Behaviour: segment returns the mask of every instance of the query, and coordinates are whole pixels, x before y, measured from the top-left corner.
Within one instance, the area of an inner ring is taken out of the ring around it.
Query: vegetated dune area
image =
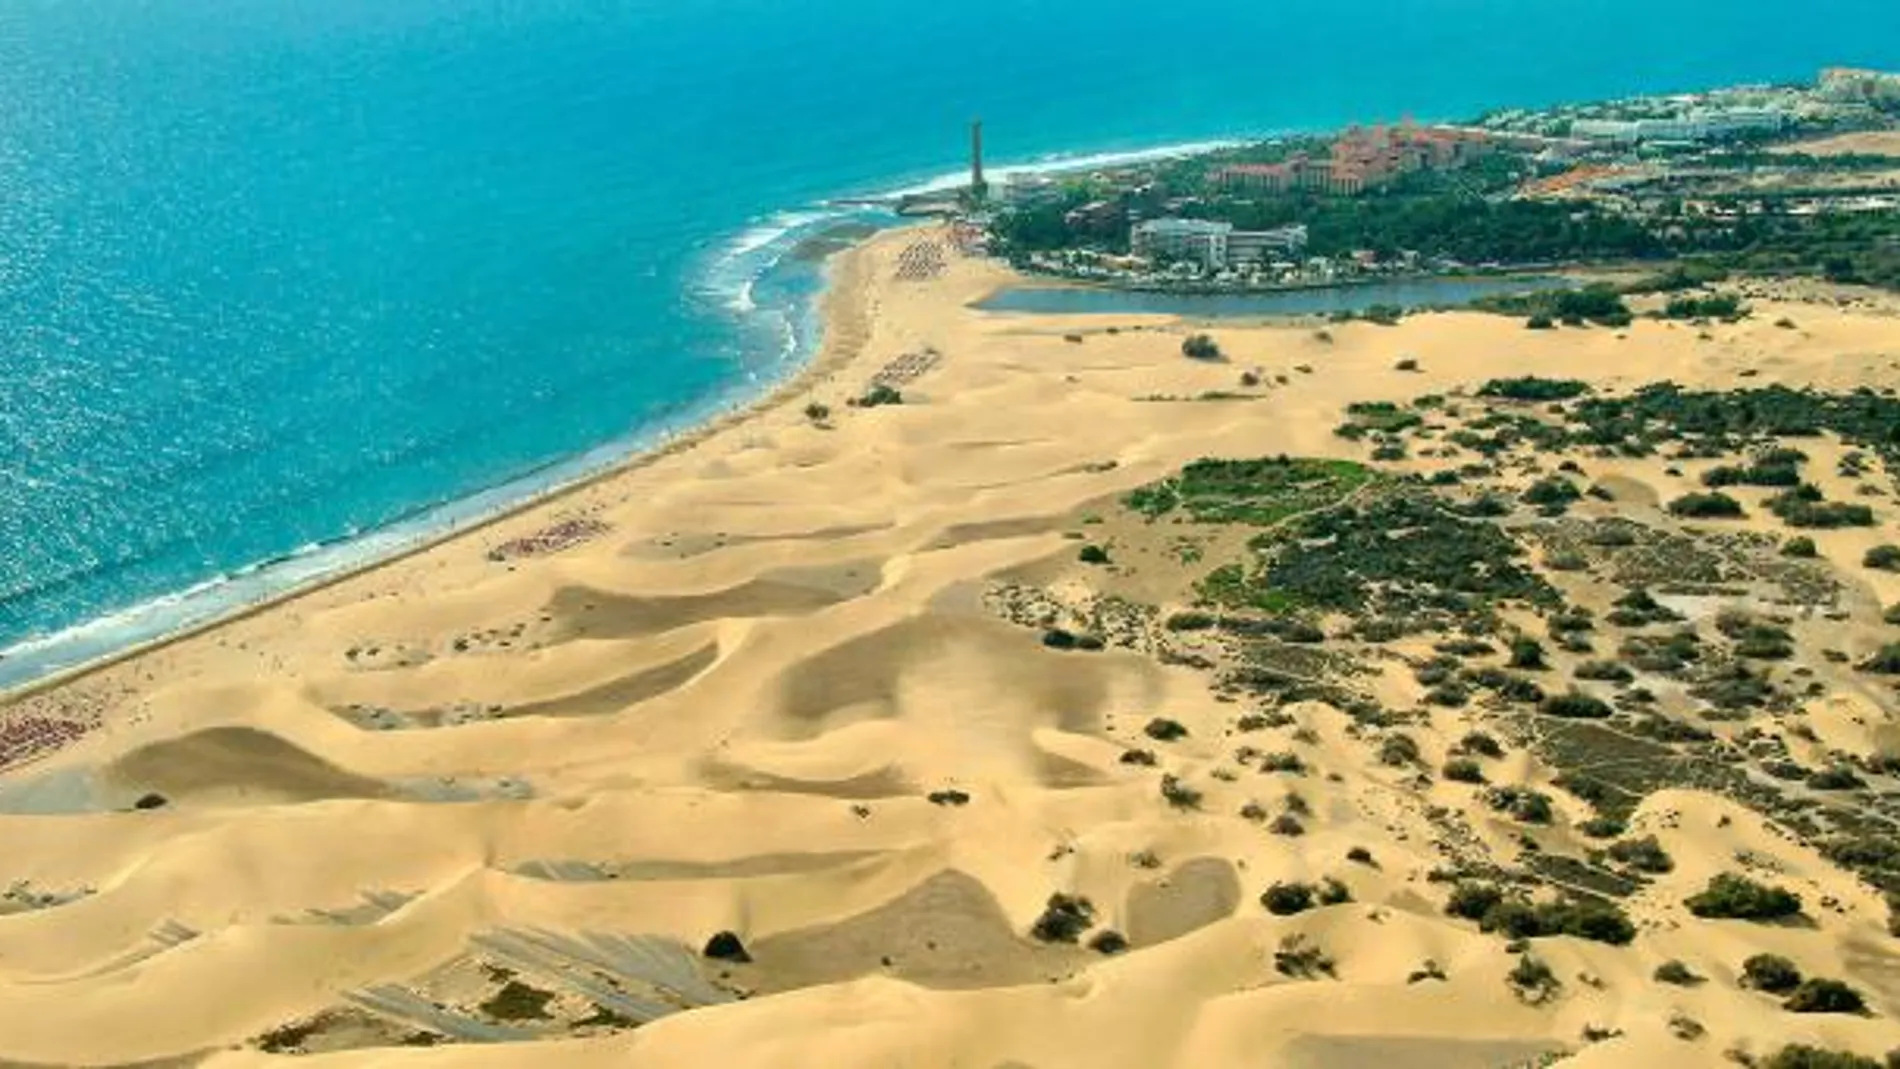
[[[1875,1066],[1900,1042],[1900,946],[1883,886],[1900,891],[1900,549],[1900,319],[1881,296],[1747,283],[1751,313],[1732,322],[1659,320],[1529,331],[1523,317],[1437,312],[1398,322],[1203,324],[1127,316],[1059,319],[972,311],[1010,272],[915,228],[883,235],[834,259],[825,354],[772,403],[586,488],[414,556],[14,702],[0,716],[58,738],[0,780],[0,1064],[250,1067],[762,1066],[1164,1067]],[[1182,355],[1205,332],[1219,358]]]

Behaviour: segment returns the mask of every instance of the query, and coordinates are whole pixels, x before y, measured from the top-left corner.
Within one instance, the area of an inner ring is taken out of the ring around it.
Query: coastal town
[[[1287,136],[1186,157],[1073,173],[1016,172],[992,184],[982,174],[980,129],[973,150],[971,194],[953,207],[967,241],[1029,273],[1135,287],[1222,291],[1331,284],[1380,277],[1478,273],[1692,258],[1726,268],[1900,285],[1900,74],[1829,68],[1808,85],[1743,87],[1539,109],[1501,109],[1463,123],[1354,126],[1334,134]]]

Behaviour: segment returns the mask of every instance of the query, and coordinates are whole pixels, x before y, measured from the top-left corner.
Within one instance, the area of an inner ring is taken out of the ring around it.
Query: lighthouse
[[[983,130],[981,118],[972,121],[971,127],[971,177],[970,190],[973,200],[981,202],[986,197],[987,187],[983,167]]]

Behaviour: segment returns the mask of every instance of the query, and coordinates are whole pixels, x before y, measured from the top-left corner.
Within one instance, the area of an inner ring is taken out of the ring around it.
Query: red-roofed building
[[[1303,153],[1277,164],[1234,164],[1215,171],[1214,180],[1225,188],[1273,193],[1308,189],[1340,195],[1354,195],[1390,182],[1404,174],[1422,170],[1445,170],[1464,166],[1488,150],[1488,140],[1482,132],[1417,126],[1408,120],[1396,127],[1349,128],[1331,145],[1329,159],[1317,160]]]

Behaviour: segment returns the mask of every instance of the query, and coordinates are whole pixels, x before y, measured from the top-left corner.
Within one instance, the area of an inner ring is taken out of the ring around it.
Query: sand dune
[[[1740,324],[1528,332],[1511,319],[1449,313],[1371,324],[1188,325],[1156,317],[1052,319],[974,313],[967,305],[1010,277],[998,265],[957,259],[929,283],[892,277],[914,231],[880,237],[834,263],[826,353],[769,405],[538,509],[29,699],[34,712],[104,705],[101,730],[0,780],[0,1065],[437,1066],[967,1065],[984,1069],[1253,1065],[1499,1069],[1533,1064],[1714,1066],[1798,1040],[1874,1055],[1900,1045],[1900,956],[1881,897],[1799,836],[1709,786],[1710,765],[1674,755],[1651,771],[1625,837],[1654,835],[1674,867],[1631,880],[1592,860],[1588,804],[1562,788],[1550,744],[1600,747],[1599,775],[1662,761],[1660,744],[1582,724],[1539,724],[1523,739],[1496,707],[1432,705],[1415,673],[1438,653],[1421,637],[1368,648],[1347,683],[1400,720],[1374,724],[1323,691],[1266,702],[1223,661],[1218,633],[1166,626],[1217,561],[1241,559],[1256,532],[1140,517],[1118,499],[1202,457],[1366,456],[1335,432],[1352,401],[1410,402],[1520,373],[1584,377],[1606,392],[1651,382],[1900,385],[1900,322],[1883,309],[1768,303]],[[1852,667],[1892,638],[1877,619],[1900,595],[1900,577],[1853,566],[1897,519],[1879,470],[1849,478],[1839,443],[1815,440],[1807,465],[1831,499],[1869,502],[1880,526],[1813,532],[1823,572],[1794,572],[1769,548],[1732,551],[1731,594],[1674,600],[1706,630],[1725,608],[1787,615],[1803,653],[1837,648],[1847,663],[1812,658],[1816,695],[1720,729],[1736,767],[1771,735],[1803,769],[1900,751],[1893,689]],[[1544,873],[1545,892],[1608,879],[1639,931],[1627,948],[1560,936],[1532,941],[1558,992],[1538,1005],[1513,996],[1508,940],[1445,914],[1450,869]],[[1665,512],[1706,462],[1576,452],[1575,478],[1608,494],[1576,505],[1575,523],[1621,520],[1673,532],[1665,548],[1604,559],[1612,578],[1708,551]],[[1779,926],[1692,917],[1682,900],[1742,864],[1802,894],[1807,922]],[[1793,1014],[1740,983],[1743,959],[1766,951],[1862,991],[1868,1015]],[[1348,620],[1332,618],[1320,644],[1274,643],[1273,671],[1321,678]],[[1505,738],[1478,785],[1436,775],[1477,729]],[[1264,890],[1298,880],[1348,897],[1285,917],[1262,908]],[[1526,827],[1485,800],[1497,785],[1548,795],[1550,824]],[[1553,569],[1564,598],[1605,618],[1621,586]],[[1799,614],[1767,592],[1821,575],[1839,585],[1828,606]],[[860,409],[846,403],[893,366],[907,375],[904,404]],[[1205,328],[1229,356],[1224,364],[1183,360],[1181,338]],[[1729,534],[1775,534],[1760,490],[1738,489],[1750,512]],[[1687,686],[1656,681],[1658,714],[1693,720]],[[1514,459],[1495,478],[1518,491],[1549,469]],[[699,954],[722,931],[738,935],[748,960]],[[1681,987],[1653,978],[1672,959],[1704,979]],[[1538,614],[1513,608],[1505,623],[1544,636]],[[1817,811],[1840,796],[1787,785]],[[1445,467],[1419,450],[1391,471]],[[1106,547],[1107,564],[1081,564],[1081,545]],[[1560,691],[1575,657],[1540,678]]]

